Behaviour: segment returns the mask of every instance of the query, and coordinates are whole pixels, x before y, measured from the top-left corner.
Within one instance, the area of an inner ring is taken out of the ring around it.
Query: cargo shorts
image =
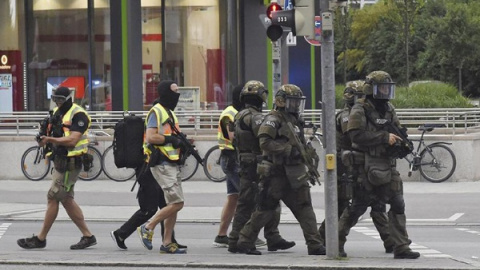
[[[152,174],[159,185],[162,188],[167,205],[177,203],[184,202],[184,196],[182,187],[182,183],[181,179],[179,175],[179,170],[177,165],[172,163],[167,162],[163,162],[160,164],[150,168]]]

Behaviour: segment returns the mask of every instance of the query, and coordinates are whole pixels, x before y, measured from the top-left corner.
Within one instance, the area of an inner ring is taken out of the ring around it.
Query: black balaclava
[[[157,91],[159,95],[159,96],[158,100],[161,105],[171,110],[174,110],[177,105],[180,95],[180,93],[177,93],[171,90],[171,85],[176,83],[175,81],[167,80],[160,82],[158,86],[157,87]]]
[[[366,98],[370,100],[373,104],[374,105],[376,110],[379,112],[380,116],[384,117],[386,112],[387,112],[389,107],[388,104],[389,100],[387,99],[377,99],[373,98],[373,95],[367,95]]]
[[[232,94],[232,106],[238,111],[242,110],[244,106],[244,103],[240,101],[240,94],[243,88],[243,86],[242,85],[238,85],[234,87]]]
[[[73,103],[72,98],[67,98],[70,95],[70,90],[66,87],[60,87],[56,89],[54,94],[57,95],[65,96],[67,99],[66,100],[59,108],[58,111],[59,114],[64,115],[73,105]]]

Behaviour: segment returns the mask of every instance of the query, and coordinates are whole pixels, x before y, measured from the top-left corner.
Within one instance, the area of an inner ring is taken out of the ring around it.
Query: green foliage
[[[434,1],[418,0],[380,0],[374,5],[369,5],[360,10],[350,9],[343,16],[341,12],[336,12],[335,33],[340,34],[335,36],[336,68],[336,78],[338,82],[354,80],[365,75],[374,70],[384,70],[391,74],[398,85],[407,85],[409,82],[426,78],[446,82],[457,87],[461,87],[463,96],[480,97],[480,0],[438,0]]]
[[[459,94],[456,88],[448,84],[431,82],[433,83],[424,83],[418,84],[410,88],[406,87],[396,87],[395,94],[395,99],[391,100],[391,103],[397,108],[469,108],[473,107],[470,103],[468,99]],[[338,109],[343,108],[343,100],[342,98],[345,87],[344,85],[336,85],[336,108]]]

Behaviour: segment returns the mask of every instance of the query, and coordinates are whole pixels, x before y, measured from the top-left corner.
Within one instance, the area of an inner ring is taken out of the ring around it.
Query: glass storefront
[[[5,55],[11,61],[5,64],[0,63],[1,89],[7,89],[9,79],[12,83],[9,91],[12,102],[11,110],[16,111],[24,110],[35,111],[47,110],[50,105],[51,90],[61,85],[66,86],[75,91],[75,101],[92,110],[112,110],[111,67],[111,45],[110,22],[110,0],[6,0],[0,2],[0,34],[6,38],[0,39],[0,56]],[[219,0],[141,0],[142,65],[143,99],[144,106],[149,106],[156,96],[155,86],[162,79],[175,80],[181,86],[200,88],[201,107],[205,109],[223,109],[231,98],[227,93],[225,50],[221,47],[220,18]],[[165,21],[165,33],[162,33],[162,21]],[[165,7],[162,11],[161,2],[165,2]]]

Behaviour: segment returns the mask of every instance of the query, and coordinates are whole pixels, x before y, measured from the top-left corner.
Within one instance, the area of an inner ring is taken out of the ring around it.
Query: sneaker
[[[214,240],[213,245],[213,246],[218,247],[225,248],[223,247],[228,247],[228,245],[229,241],[228,236],[224,235],[224,236],[217,235]]]
[[[127,247],[124,242],[124,239],[121,239],[118,234],[117,231],[111,231],[110,234],[113,240],[117,245],[120,249],[125,250],[127,250]]]
[[[17,244],[21,247],[25,249],[44,248],[46,247],[46,239],[42,241],[38,239],[40,238],[34,235],[30,238],[25,238],[19,239],[17,240]]]
[[[267,245],[267,243],[259,238],[257,238],[256,242],[255,240],[255,245],[257,248],[260,247]]]
[[[187,252],[186,250],[182,249],[180,249],[176,243],[171,243],[166,246],[162,245],[160,248],[160,253],[163,254],[186,254]]]
[[[94,235],[93,235],[89,237],[82,236],[80,241],[76,244],[70,246],[70,249],[74,250],[83,249],[97,244],[96,239]]]
[[[187,245],[183,245],[175,241],[171,241],[176,244],[177,244],[178,248],[181,249],[186,249],[189,247]]]
[[[148,250],[152,250],[153,248],[152,244],[152,240],[154,232],[153,230],[148,230],[145,226],[145,224],[144,224],[137,228],[137,232],[144,247],[148,249]]]

